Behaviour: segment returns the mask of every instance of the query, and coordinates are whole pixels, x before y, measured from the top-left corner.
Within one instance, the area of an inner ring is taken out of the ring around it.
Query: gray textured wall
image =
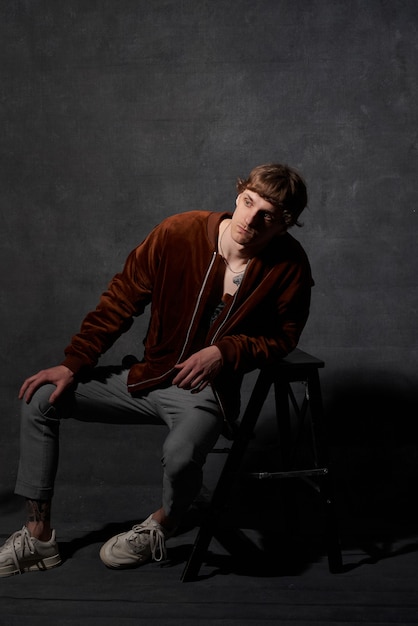
[[[293,230],[309,253],[316,281],[311,315],[300,346],[324,358],[327,395],[344,385],[373,381],[375,390],[411,391],[416,387],[417,341],[417,139],[418,3],[414,0],[383,1],[371,0],[195,0],[17,1],[0,4],[1,92],[1,311],[0,383],[15,390],[24,376],[61,360],[63,347],[130,251],[160,219],[172,213],[197,208],[221,210],[234,208],[236,176],[246,175],[251,167],[264,161],[284,161],[300,169],[307,181],[311,198],[302,228]],[[123,355],[141,336],[146,324],[140,321],[105,359]]]

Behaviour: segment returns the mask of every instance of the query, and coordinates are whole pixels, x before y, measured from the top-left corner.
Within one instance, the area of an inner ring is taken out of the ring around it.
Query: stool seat
[[[273,472],[260,470],[251,474],[258,479],[302,479],[314,486],[324,506],[326,525],[324,532],[326,538],[329,569],[333,574],[342,571],[342,560],[337,518],[335,509],[332,478],[330,472],[319,375],[319,369],[324,368],[324,361],[299,349],[295,349],[292,353],[274,365],[262,368],[259,372],[245,409],[237,423],[237,427],[230,447],[226,453],[226,459],[209,504],[208,510],[201,524],[188,560],[182,574],[182,582],[196,580],[210,543],[216,531],[219,515],[230,499],[233,484],[243,460],[244,455],[254,434],[256,424],[270,391],[274,389],[276,419],[281,455],[281,471]],[[292,436],[291,414],[295,415],[300,428],[308,416],[310,420],[310,428],[313,463],[312,467],[298,469],[292,466],[295,449],[295,445]],[[298,402],[292,388],[292,383],[301,382],[306,386],[302,402]]]

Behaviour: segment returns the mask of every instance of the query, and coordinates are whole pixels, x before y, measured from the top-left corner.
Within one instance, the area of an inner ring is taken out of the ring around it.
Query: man
[[[19,396],[22,401],[21,451],[16,490],[27,502],[28,517],[25,526],[11,536],[0,550],[0,576],[55,567],[61,563],[50,515],[58,457],[59,424],[62,418],[77,417],[87,420],[96,417],[128,415],[140,423],[152,418],[165,422],[169,429],[162,451],[163,483],[161,507],[140,524],[106,542],[99,553],[105,565],[112,568],[136,567],[152,559],[160,560],[166,556],[165,541],[173,533],[200,490],[203,464],[222,430],[238,417],[240,386],[245,373],[286,356],[296,346],[308,316],[312,281],[309,263],[301,245],[286,231],[296,223],[307,202],[306,184],[295,170],[279,164],[257,166],[246,180],[238,180],[236,206],[233,213],[194,211],[168,217],[128,256],[123,270],[114,277],[95,310],[87,314],[78,333],[71,340],[61,364],[39,372],[23,381]],[[142,361],[131,359],[120,368],[95,368],[99,358],[148,306],[152,308]]]

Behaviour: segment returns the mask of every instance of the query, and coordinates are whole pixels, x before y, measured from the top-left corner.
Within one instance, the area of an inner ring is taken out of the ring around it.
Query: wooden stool
[[[271,388],[274,387],[276,414],[279,439],[282,455],[283,472],[260,472],[255,475],[260,479],[297,478],[305,480],[316,488],[324,507],[326,523],[325,530],[329,569],[333,574],[342,570],[342,560],[337,520],[333,495],[333,486],[328,464],[328,454],[324,431],[322,399],[318,369],[324,367],[324,361],[297,349],[274,366],[260,370],[242,418],[238,422],[238,426],[210,502],[207,514],[202,522],[187,563],[182,574],[182,581],[187,582],[196,579],[212,539],[216,532],[216,524],[218,516],[230,499],[231,489],[250,441],[254,436],[254,430],[261,411]],[[294,444],[291,432],[291,406],[296,416],[300,428],[307,414],[310,418],[312,453],[314,459],[313,466],[308,469],[297,470],[292,468],[292,461]],[[298,402],[290,384],[296,382],[302,382],[305,386],[305,393],[302,402]]]

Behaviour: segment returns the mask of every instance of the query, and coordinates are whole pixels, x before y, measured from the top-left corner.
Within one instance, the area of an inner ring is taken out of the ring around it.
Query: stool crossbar
[[[250,473],[254,477],[261,480],[292,479],[301,479],[315,489],[324,505],[326,525],[324,529],[326,540],[329,570],[333,573],[342,571],[342,560],[337,519],[333,493],[333,483],[330,473],[319,376],[319,369],[324,367],[323,361],[301,350],[297,349],[273,367],[267,367],[260,370],[245,409],[238,423],[236,431],[206,513],[198,532],[188,560],[182,574],[182,581],[187,582],[197,578],[212,538],[216,535],[217,521],[219,515],[229,501],[231,490],[249,444],[254,435],[254,430],[264,404],[271,390],[274,389],[274,395],[278,436],[281,454],[281,471],[267,472],[263,471]],[[307,417],[310,416],[310,428],[313,462],[313,466],[305,469],[297,469],[293,467],[294,457],[298,444],[298,439],[293,437],[291,421],[292,413],[296,416],[297,423],[296,432],[301,432]],[[302,402],[298,402],[291,386],[296,382],[301,382],[306,387]]]

